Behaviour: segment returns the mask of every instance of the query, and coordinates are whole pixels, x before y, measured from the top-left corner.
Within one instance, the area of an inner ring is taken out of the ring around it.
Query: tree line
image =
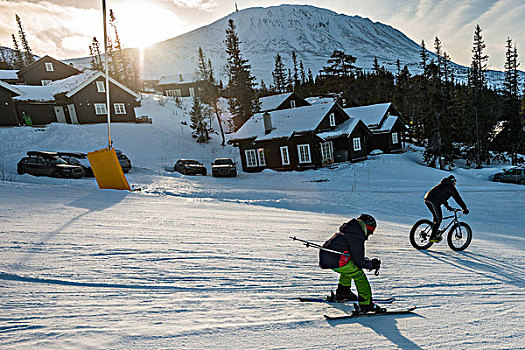
[[[14,50],[14,55],[13,60],[5,56],[4,52],[0,50],[0,69],[8,70],[13,69],[19,70],[35,62],[34,54],[30,46],[20,17],[15,13],[15,19],[17,23],[18,31],[18,38],[13,32],[11,35]]]
[[[433,45],[433,54],[427,49],[424,40],[420,46],[419,73],[413,74],[397,60],[395,72],[389,71],[375,59],[371,71],[366,71],[356,65],[357,58],[339,50],[334,50],[326,64],[314,78],[310,68],[306,71],[303,63],[293,50],[291,54],[292,68],[286,69],[281,53],[276,53],[272,84],[267,85],[262,81],[258,90],[248,61],[242,55],[234,21],[229,19],[225,42],[227,58],[226,70],[229,78],[227,86],[221,90],[212,80],[207,81],[218,90],[213,93],[227,98],[234,123],[233,129],[238,130],[258,109],[258,98],[273,94],[294,91],[303,96],[337,95],[346,100],[349,107],[387,102],[393,102],[409,125],[409,136],[412,142],[425,148],[424,161],[430,166],[445,167],[459,157],[467,160],[467,164],[479,167],[496,159],[504,159],[507,154],[514,165],[524,161],[518,157],[525,155],[525,103],[518,69],[519,65],[517,46],[507,37],[504,73],[504,83],[502,87],[489,86],[487,78],[487,68],[488,56],[485,52],[486,45],[483,39],[481,26],[477,25],[474,30],[471,61],[466,79],[458,79],[451,57],[444,51],[442,41],[436,36]]]

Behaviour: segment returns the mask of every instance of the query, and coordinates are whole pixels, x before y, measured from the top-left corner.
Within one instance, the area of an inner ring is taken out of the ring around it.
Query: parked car
[[[207,172],[207,170],[205,166],[199,162],[195,160],[187,159],[180,159],[175,163],[174,167],[174,171],[177,171],[185,175],[194,175],[201,174],[205,176],[206,176]]]
[[[128,173],[132,167],[130,159],[125,155],[123,154],[121,150],[115,150],[120,164],[122,169],[124,173]]]
[[[221,176],[230,176],[234,177],[237,175],[237,171],[235,163],[230,159],[228,158],[216,158],[212,164],[211,162],[212,168],[212,176],[216,177]]]
[[[17,165],[17,172],[21,175],[25,173],[36,176],[47,176],[59,178],[80,178],[85,175],[82,167],[77,165],[71,165],[59,157],[56,152],[36,151],[28,151],[27,153],[28,157],[25,157],[20,160]]]
[[[84,171],[86,177],[94,177],[93,171],[87,158],[87,154],[79,152],[57,152],[58,157],[64,160],[71,165],[77,165],[82,167]]]
[[[492,180],[498,182],[503,182],[520,184],[525,185],[525,167],[514,167],[509,169],[503,169],[503,172],[497,173],[492,176]]]

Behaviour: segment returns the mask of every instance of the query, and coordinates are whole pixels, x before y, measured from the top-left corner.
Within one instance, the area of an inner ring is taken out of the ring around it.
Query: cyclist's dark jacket
[[[341,252],[347,251],[351,255],[351,259],[358,268],[372,269],[373,266],[371,261],[365,257],[365,249],[364,245],[365,241],[365,235],[359,223],[356,219],[353,219],[347,223],[344,223],[334,235],[324,243],[323,247],[329,249]],[[342,255],[320,250],[319,259],[319,266],[324,269],[335,268],[339,267],[339,261]]]
[[[425,196],[423,200],[431,202],[437,205],[444,205],[448,206],[448,201],[452,196],[456,202],[460,205],[463,210],[467,209],[467,206],[459,194],[459,193],[451,180],[445,177],[440,183],[428,191]]]

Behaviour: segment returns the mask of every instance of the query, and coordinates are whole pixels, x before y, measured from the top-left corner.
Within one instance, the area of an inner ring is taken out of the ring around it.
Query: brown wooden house
[[[102,72],[88,71],[84,73],[53,82],[45,86],[16,85],[18,92],[12,99],[15,105],[15,109],[19,120],[22,120],[23,113],[29,116],[34,124],[40,125],[55,122],[79,124],[92,123],[107,123],[107,115],[105,81],[105,76]],[[135,122],[136,118],[134,108],[139,106],[139,95],[110,77],[110,92],[111,122]]]
[[[23,68],[17,72],[21,84],[26,85],[39,85],[43,86],[55,81],[64,79],[74,75],[80,74],[81,72],[73,67],[51,57],[46,55],[33,63]]]
[[[322,104],[258,113],[248,120],[233,136],[228,142],[239,148],[243,172],[257,172],[267,168],[277,170],[300,170],[318,168],[331,163],[345,161],[354,161],[366,158],[367,150],[367,143],[370,133],[365,125],[359,120],[351,119],[337,103]]]
[[[276,95],[268,96],[259,98],[259,104],[260,108],[259,112],[287,109],[288,108],[293,108],[312,105],[294,92],[289,92]]]
[[[343,109],[350,117],[359,119],[367,125],[372,135],[370,140],[369,151],[377,149],[381,150],[386,153],[391,153],[400,152],[405,146],[405,134],[407,130],[407,126],[399,111],[395,107],[392,103],[381,103],[372,105],[347,108]]]
[[[193,75],[187,74],[178,74],[176,75],[172,75],[162,76],[159,81],[158,86],[159,88],[165,96],[178,97],[191,97],[195,96],[198,92],[198,82],[194,79]]]

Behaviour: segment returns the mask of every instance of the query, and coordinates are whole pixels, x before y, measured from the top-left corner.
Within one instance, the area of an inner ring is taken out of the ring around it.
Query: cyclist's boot
[[[442,240],[442,232],[443,234],[444,230],[439,230],[435,233],[432,233],[429,239],[429,242],[438,243]]]

